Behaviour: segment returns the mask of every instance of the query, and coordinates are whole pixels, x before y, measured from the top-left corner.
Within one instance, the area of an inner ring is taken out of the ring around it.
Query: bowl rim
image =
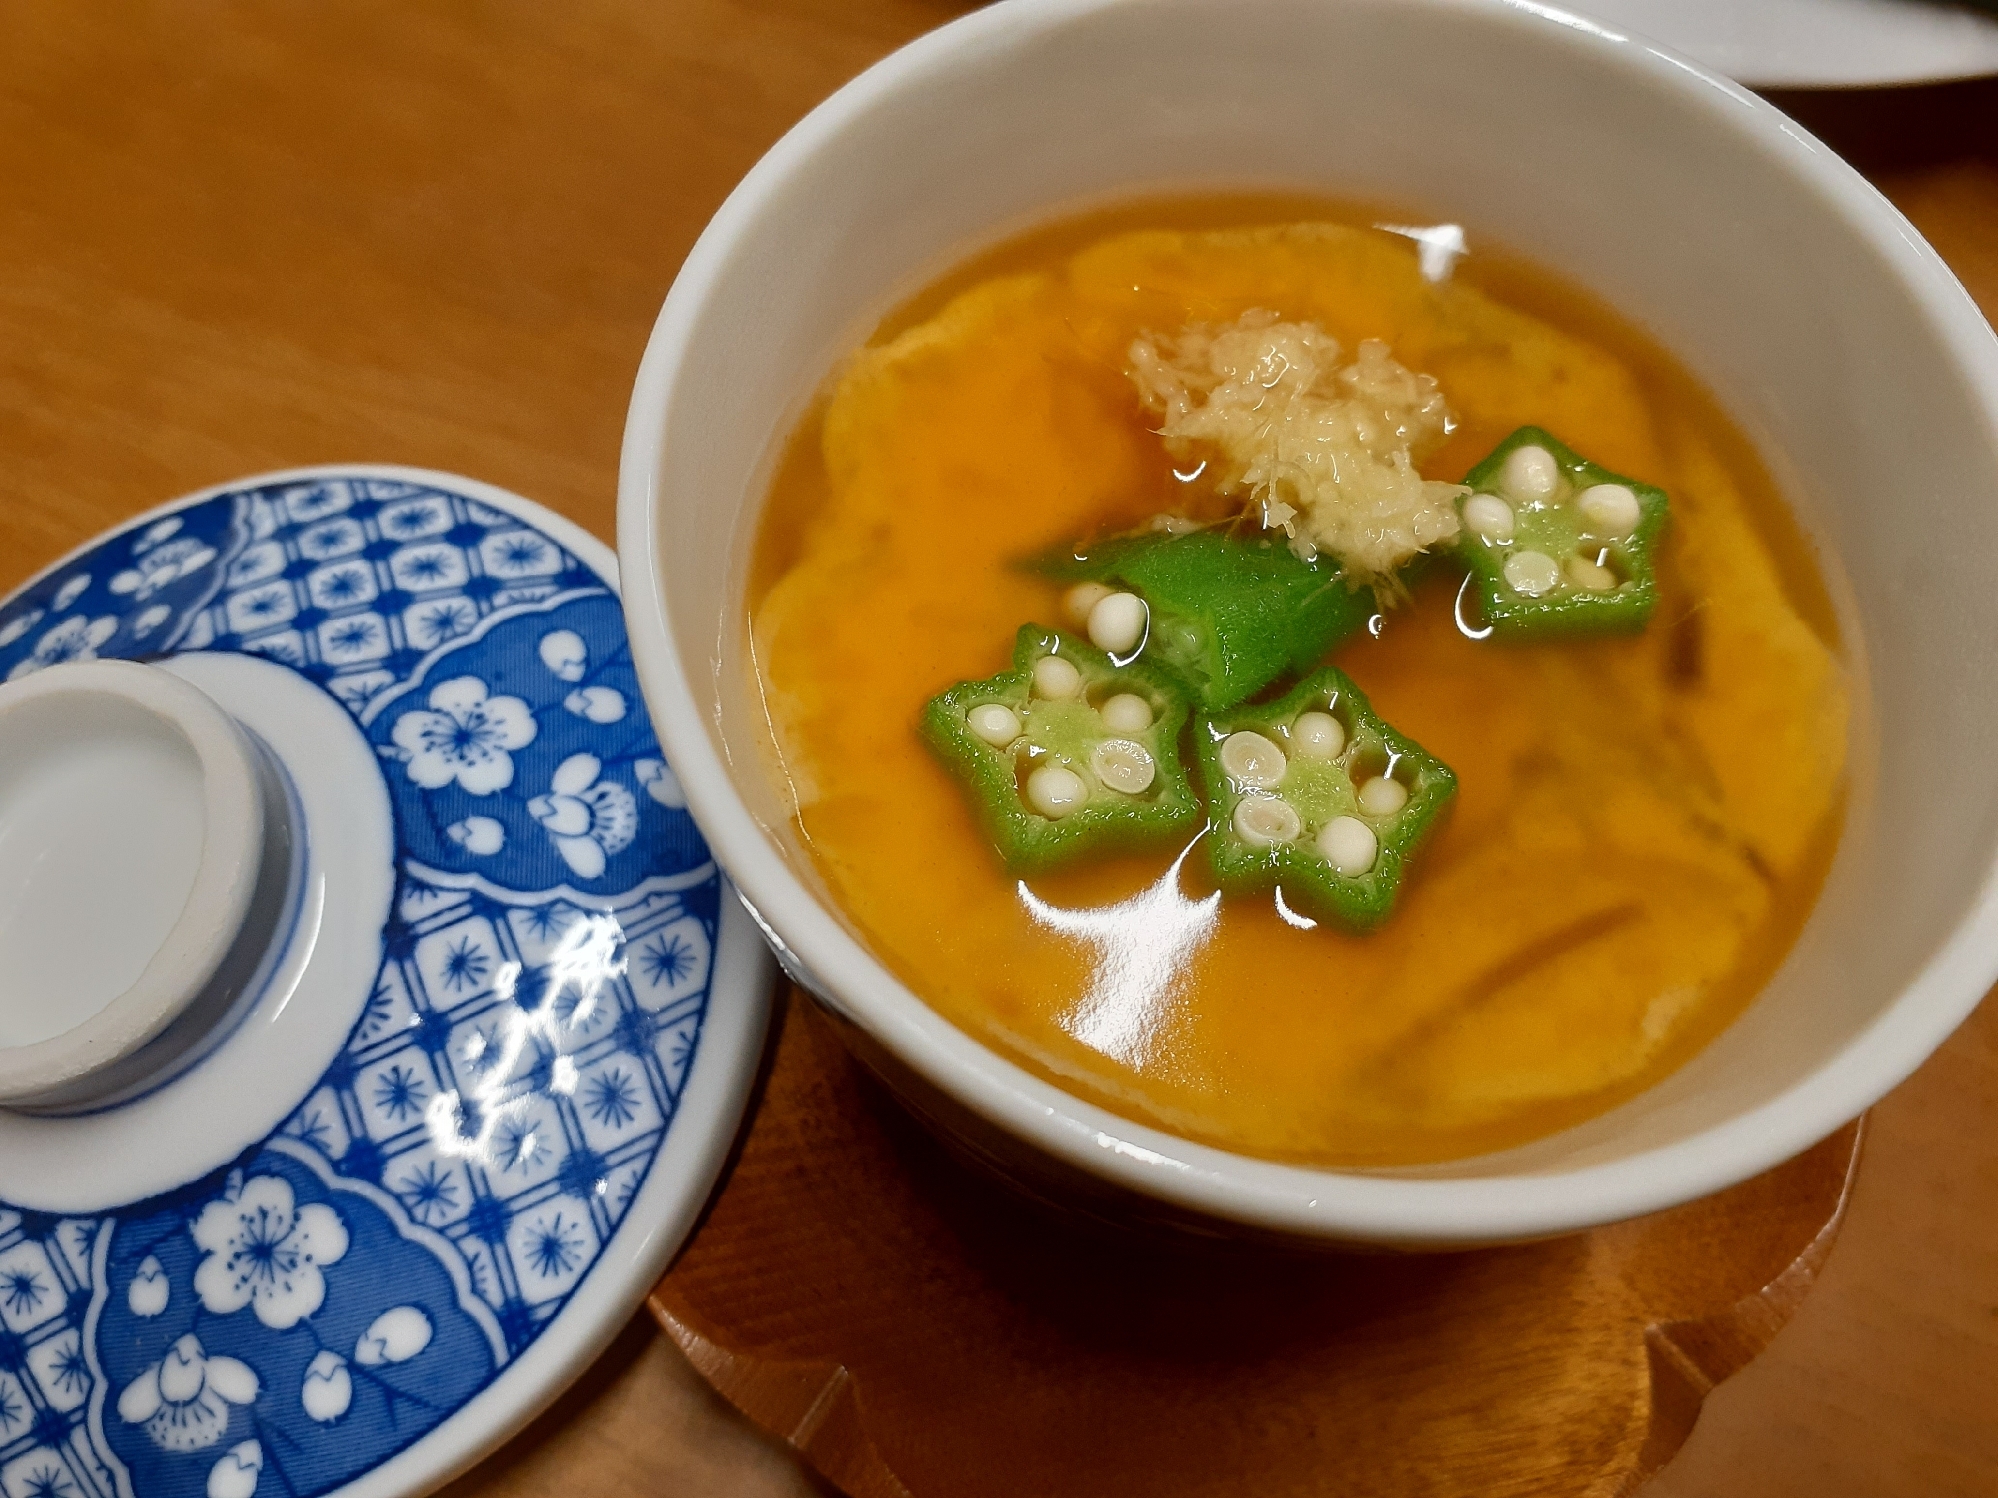
[[[1102,13],[1142,6],[1146,0],[1003,0],[918,38],[849,81],[788,131],[734,188],[687,256],[658,315],[635,381],[620,458],[618,539],[633,657],[656,724],[704,834],[788,972],[944,1094],[996,1128],[1089,1175],[1185,1210],[1291,1236],[1438,1248],[1551,1236],[1642,1215],[1722,1190],[1793,1157],[1870,1107],[1921,1064],[1969,1014],[1998,976],[1998,859],[1993,862],[1949,936],[1875,1018],[1814,1070],[1753,1108],[1664,1144],[1578,1167],[1448,1178],[1395,1176],[1276,1162],[1191,1141],[1068,1094],[957,1028],[895,976],[793,873],[739,795],[693,695],[659,581],[658,460],[682,363],[711,290],[765,208],[833,137],[906,88],[1002,42],[1011,45]],[[1885,264],[1984,411],[1998,448],[1998,339],[1953,273],[1904,216],[1850,165],[1769,103],[1667,48],[1533,0],[1397,0],[1398,7],[1496,17],[1630,73],[1721,120],[1819,196],[1857,240]],[[710,642],[685,641],[698,662]],[[1384,0],[1331,0],[1360,9]]]

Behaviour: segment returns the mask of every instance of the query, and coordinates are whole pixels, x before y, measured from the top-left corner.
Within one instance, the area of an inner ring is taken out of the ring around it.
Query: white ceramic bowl
[[[1998,696],[1985,689],[1998,623],[1998,343],[1965,293],[1907,222],[1852,170],[1777,111],[1679,57],[1538,5],[1459,0],[1006,0],[917,41],[846,86],[775,146],[719,211],[673,285],[638,376],[622,460],[620,539],[632,636],[646,693],[699,822],[789,966],[844,1020],[863,1055],[945,1128],[1017,1174],[1089,1182],[1157,1211],[1294,1237],[1436,1247],[1550,1235],[1665,1207],[1737,1183],[1806,1147],[1881,1098],[1956,1027],[1998,972]],[[819,381],[895,300],[969,251],[1067,208],[1201,185],[1296,188],[1419,206],[1557,268],[1647,327],[1703,378],[1762,445],[1831,570],[1871,702],[1856,718],[1849,826],[1820,904],[1792,955],[1747,1013],[1690,1065],[1614,1112],[1524,1148],[1406,1175],[1342,1173],[1278,1165],[1199,1146],[1084,1103],[1009,1063],[946,1022],[888,972],[825,900],[761,771],[741,625],[745,547],[777,450]]]

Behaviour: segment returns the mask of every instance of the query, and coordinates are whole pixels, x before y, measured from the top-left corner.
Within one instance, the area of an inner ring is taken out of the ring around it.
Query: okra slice
[[[1381,719],[1347,675],[1329,666],[1314,673],[1280,699],[1197,721],[1193,737],[1208,801],[1207,845],[1213,874],[1223,891],[1242,893],[1279,887],[1288,905],[1356,930],[1370,930],[1389,916],[1411,857],[1452,800],[1456,777],[1446,765]]]
[[[1306,563],[1279,537],[1240,538],[1209,529],[1180,535],[1157,534],[1097,543],[1084,553],[1043,560],[1043,571],[1076,581],[1064,601],[1095,644],[1121,660],[1135,654],[1165,664],[1187,682],[1198,705],[1212,712],[1231,707],[1285,674],[1309,670],[1336,644],[1362,627],[1377,607],[1371,590],[1349,588],[1337,563],[1323,557]]]
[[[1143,660],[1119,664],[1102,651],[1066,633],[1028,624],[1017,634],[1012,671],[951,687],[927,704],[920,723],[926,740],[963,784],[995,847],[1011,870],[1023,873],[1047,870],[1091,855],[1152,847],[1173,842],[1197,826],[1201,813],[1181,751],[1181,736],[1191,708],[1186,692],[1170,674]]]
[[[1542,429],[1527,426],[1513,433],[1465,477],[1470,493],[1459,501],[1462,526],[1457,550],[1472,574],[1485,620],[1498,639],[1642,631],[1656,602],[1655,548],[1667,522],[1668,502],[1664,491],[1614,473],[1580,456]]]

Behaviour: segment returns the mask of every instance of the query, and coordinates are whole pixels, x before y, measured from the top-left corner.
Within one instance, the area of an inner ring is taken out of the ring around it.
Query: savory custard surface
[[[1278,227],[1058,230],[1029,238],[928,296],[845,366],[788,451],[766,513],[751,608],[756,667],[800,834],[848,917],[882,959],[952,1022],[1072,1092],[1193,1139],[1252,1154],[1320,1165],[1403,1165],[1511,1146],[1603,1110],[1682,1063],[1740,1012],[1801,928],[1836,837],[1849,705],[1820,590],[1785,511],[1739,437],[1665,357],[1575,293],[1495,263],[1490,279],[1516,306],[1479,287],[1476,257],[1450,280],[1428,282],[1407,239],[1327,221]],[[955,784],[914,731],[925,701],[950,684],[1001,670],[1020,623],[1062,624],[1059,586],[1018,567],[1019,559],[1168,514],[1228,514],[1208,475],[1174,468],[1127,367],[1134,341],[1259,310],[1320,328],[1348,352],[1372,338],[1440,386],[1460,424],[1421,466],[1422,479],[1454,481],[1516,426],[1540,425],[1604,466],[1667,489],[1672,504],[1655,618],[1635,637],[1527,645],[1473,639],[1453,609],[1461,568],[1439,556],[1407,597],[1332,656],[1388,719],[1456,771],[1455,813],[1424,850],[1387,925],[1364,937],[1301,924],[1274,900],[1216,897],[1200,857],[1128,857],[1019,881],[1001,867]]]

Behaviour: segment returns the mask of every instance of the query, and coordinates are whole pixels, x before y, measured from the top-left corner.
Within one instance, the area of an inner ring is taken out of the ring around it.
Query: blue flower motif
[[[46,1460],[25,1472],[20,1492],[23,1498],[78,1498],[78,1491],[63,1467],[52,1460]]]
[[[331,1130],[320,1109],[315,1108],[294,1118],[283,1132],[323,1154],[327,1152],[331,1139]]]
[[[0,1272],[0,1305],[16,1316],[29,1315],[38,1309],[51,1287],[44,1284],[41,1276],[32,1270],[23,1268],[13,1268]]]
[[[251,642],[244,649],[294,667],[302,667],[305,663],[305,657],[296,635],[288,632],[283,636]]]
[[[683,1030],[676,1034],[671,1049],[671,1061],[677,1075],[683,1075],[686,1067],[690,1064],[695,1046],[696,1035],[688,1031]]]
[[[198,1337],[190,1332],[175,1342],[162,1360],[149,1366],[120,1393],[116,1408],[125,1423],[143,1426],[154,1444],[165,1451],[190,1452],[212,1446],[221,1440],[229,1420],[228,1406],[253,1404],[259,1392],[259,1380],[250,1367],[234,1357],[209,1356]]]
[[[691,973],[697,963],[697,953],[681,934],[676,932],[669,937],[663,937],[642,947],[639,954],[640,967],[648,986],[676,983]]]
[[[397,1193],[416,1220],[428,1224],[448,1217],[458,1203],[458,1188],[448,1169],[436,1160],[431,1160],[403,1177],[397,1187]]]
[[[109,585],[113,592],[132,595],[135,601],[143,602],[156,592],[199,571],[214,561],[216,554],[212,547],[190,538],[165,543],[136,558],[136,566],[114,575]]]
[[[142,555],[180,532],[185,524],[181,516],[168,516],[154,523],[133,544],[133,555]]]
[[[189,1230],[204,1254],[194,1276],[194,1286],[207,1312],[223,1316],[253,1305],[258,1321],[275,1330],[286,1330],[318,1310],[326,1295],[322,1269],[345,1256],[349,1237],[339,1214],[324,1204],[296,1205],[291,1184],[279,1175],[260,1175],[245,1180],[237,1173],[224,1196],[208,1204]]]
[[[517,1169],[524,1173],[529,1172],[551,1149],[538,1117],[510,1120],[502,1125],[495,1140],[496,1156],[503,1172],[510,1173]]]
[[[380,637],[380,626],[372,617],[361,617],[341,620],[326,631],[325,638],[329,651],[337,657],[348,658],[369,650],[378,644]]]
[[[393,683],[393,678],[382,672],[371,672],[336,678],[329,687],[350,711],[359,714],[375,696]]]
[[[536,649],[539,657],[548,670],[564,682],[580,682],[586,673],[588,660],[588,644],[574,630],[562,629],[549,632],[542,637]]]
[[[358,566],[345,566],[330,571],[318,579],[315,586],[316,599],[325,607],[333,608],[364,601],[372,594],[372,580],[366,570]]]
[[[685,794],[676,774],[661,759],[643,758],[634,763],[634,773],[650,798],[660,805],[672,809],[684,809],[686,805]]]
[[[142,1319],[150,1319],[163,1313],[171,1302],[171,1283],[162,1264],[156,1255],[148,1254],[139,1264],[127,1289],[127,1304],[132,1314]]]
[[[309,556],[329,556],[354,550],[365,542],[365,535],[359,526],[347,520],[339,520],[319,527],[299,537],[299,549]]]
[[[261,1443],[253,1438],[230,1448],[211,1470],[207,1482],[208,1498],[252,1498],[260,1481],[265,1459]]]
[[[44,616],[44,609],[33,608],[17,615],[0,628],[0,649],[10,646],[38,624]]]
[[[473,605],[464,599],[449,599],[422,607],[415,622],[426,646],[434,645],[467,634],[477,622],[477,613]]]
[[[282,612],[290,601],[288,592],[281,589],[272,589],[242,600],[241,610],[244,615],[254,620],[272,617]]]
[[[648,874],[689,872],[708,856],[688,818],[659,816],[663,759],[643,715],[612,593],[587,585],[590,569],[518,517],[415,486],[271,483],[140,525],[0,614],[0,677],[64,660],[172,649],[254,652],[289,663],[357,716],[393,791],[399,879],[378,983],[344,1048],[228,1182],[61,1224],[66,1260],[39,1247],[59,1226],[0,1209],[0,1315],[0,1483],[9,1498],[86,1498],[127,1470],[135,1492],[258,1498],[296,1483],[301,1494],[358,1480],[458,1411],[539,1335],[610,1237],[653,1165],[668,1102],[657,1067],[670,1036],[649,1016],[629,1019],[622,931],[599,957],[563,938],[612,911],[644,923],[629,980],[650,1005],[704,982],[706,936],[670,927],[672,898],[640,892]],[[427,1148],[417,1125],[440,1109],[449,1100],[459,1139]],[[564,879],[614,900],[586,914],[554,898]],[[394,1370],[434,1335],[439,1354]],[[443,1151],[460,1143],[479,1158],[466,1164]]]
[[[529,571],[543,565],[549,554],[549,549],[546,543],[523,531],[495,540],[490,549],[498,571],[513,573]]]
[[[476,1078],[484,1078],[503,1058],[503,1048],[499,1039],[499,1025],[495,1023],[482,1027],[475,1027],[460,1047],[459,1062]]]
[[[234,587],[246,587],[269,578],[284,570],[286,560],[284,548],[277,543],[268,541],[244,551],[231,563],[226,574],[229,584]]]
[[[362,1019],[358,1027],[360,1033],[367,1038],[376,1038],[383,1032],[393,1016],[396,1004],[396,994],[387,981],[379,981],[370,996],[364,1008]]]
[[[428,1096],[428,1086],[413,1068],[397,1063],[379,1077],[374,1095],[375,1105],[399,1123],[420,1115]]]
[[[660,1030],[660,1025],[654,1016],[642,1009],[628,1009],[621,1014],[616,1031],[619,1049],[632,1057],[642,1059],[650,1052]]]
[[[396,534],[405,536],[419,534],[435,523],[436,513],[428,504],[401,508],[387,518],[385,528]]]
[[[596,1028],[605,1016],[607,1007],[601,1002],[601,984],[586,980],[565,982],[557,992],[552,1002],[554,1016],[561,1026],[578,1032],[587,1033]]]
[[[505,827],[503,823],[491,817],[477,816],[463,819],[446,828],[446,836],[472,856],[488,857],[500,852],[505,846]]]
[[[582,879],[599,879],[606,869],[608,856],[618,854],[633,841],[637,830],[637,810],[635,796],[619,782],[599,779],[602,763],[593,755],[582,753],[567,757],[553,773],[549,792],[530,801],[528,811],[548,832],[564,862]]]
[[[573,914],[571,908],[558,902],[533,908],[522,919],[527,932],[535,941],[552,942],[560,937],[571,921]]]
[[[511,753],[532,743],[539,728],[527,704],[516,696],[491,696],[485,683],[474,677],[458,677],[439,684],[428,695],[429,710],[406,711],[394,725],[392,740],[407,756],[407,778],[422,788],[436,790],[454,782],[472,795],[488,795],[512,784],[514,771]]]
[[[377,1366],[406,1362],[420,1353],[429,1345],[434,1335],[434,1324],[418,1306],[405,1305],[394,1307],[378,1316],[362,1334],[356,1343],[354,1361],[363,1366]]]
[[[92,1376],[79,1339],[62,1347],[51,1363],[50,1372],[57,1389],[71,1396],[80,1396],[89,1388]]]
[[[443,980],[455,992],[476,987],[484,980],[491,968],[491,957],[471,935],[462,938],[448,949],[442,968]]]
[[[344,507],[344,497],[332,485],[320,485],[292,492],[287,496],[292,514],[298,521],[308,522]]]
[[[667,999],[680,999],[696,992],[706,986],[712,957],[711,938],[698,917],[688,914],[644,939],[635,952],[636,979],[653,995]]]
[[[351,1405],[353,1390],[352,1377],[345,1358],[329,1349],[321,1349],[308,1366],[301,1385],[301,1404],[310,1418],[321,1423],[331,1423],[345,1415]]]
[[[552,1219],[536,1222],[530,1230],[526,1245],[526,1257],[529,1265],[542,1278],[553,1278],[570,1271],[580,1262],[583,1240],[582,1233],[558,1211]]]
[[[594,1075],[584,1089],[583,1109],[587,1115],[600,1124],[614,1128],[622,1128],[636,1118],[640,1100],[638,1092],[622,1069],[612,1069]]]
[[[400,550],[389,559],[390,571],[400,589],[410,593],[423,592],[462,584],[470,578],[470,569],[462,552],[454,546],[434,542]]]
[[[110,615],[88,620],[82,615],[74,615],[53,627],[38,640],[31,654],[20,661],[10,670],[8,680],[17,679],[50,666],[67,662],[95,660],[98,649],[117,632],[118,620]]]

